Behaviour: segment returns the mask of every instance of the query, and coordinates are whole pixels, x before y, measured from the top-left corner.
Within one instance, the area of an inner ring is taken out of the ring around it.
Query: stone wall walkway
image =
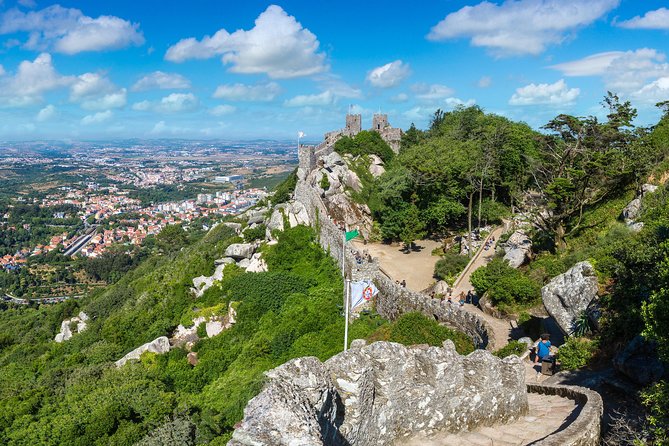
[[[565,428],[577,417],[581,407],[573,400],[557,396],[528,393],[529,413],[510,423],[481,427],[468,432],[452,433],[444,433],[428,438],[415,438],[401,443],[406,446],[506,446],[531,444]]]

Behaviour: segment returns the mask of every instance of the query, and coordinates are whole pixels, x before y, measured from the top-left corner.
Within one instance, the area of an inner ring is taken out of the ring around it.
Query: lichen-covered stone
[[[504,258],[512,268],[518,268],[521,266],[530,258],[532,246],[532,241],[523,230],[517,230],[512,234],[504,245],[503,248],[505,252]]]
[[[598,283],[594,268],[589,262],[585,261],[576,264],[566,272],[554,278],[542,288],[542,300],[547,311],[556,321],[562,331],[566,334],[573,332],[575,321],[583,311],[586,311],[597,296],[598,290]]]
[[[148,352],[162,354],[169,352],[170,348],[170,344],[168,339],[165,335],[158,338],[135,349],[127,354],[122,358],[115,362],[116,367],[121,367],[130,360],[138,360],[143,353]]]
[[[230,446],[266,444],[279,445],[387,445],[418,434],[430,434],[441,430],[458,431],[494,421],[511,419],[526,412],[527,406],[523,367],[518,358],[512,356],[502,360],[485,351],[479,350],[466,357],[458,355],[451,341],[446,341],[443,347],[414,346],[410,347],[388,342],[377,342],[367,346],[358,345],[322,363],[315,358],[298,358],[267,373],[269,380],[263,391],[246,407],[244,420],[233,436]]]
[[[244,259],[250,259],[255,251],[255,245],[250,243],[236,243],[228,246],[225,251],[225,256],[230,257],[237,260]]]

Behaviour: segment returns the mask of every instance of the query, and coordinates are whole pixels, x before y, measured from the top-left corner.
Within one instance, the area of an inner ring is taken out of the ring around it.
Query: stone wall
[[[268,372],[268,381],[260,394],[251,400],[244,411],[244,418],[228,445],[235,446],[264,444],[313,446],[322,445],[381,446],[400,442],[416,435],[430,435],[440,431],[454,432],[511,420],[527,413],[528,407],[523,365],[516,356],[500,359],[485,351],[478,350],[467,356],[458,355],[451,341],[445,341],[443,347],[416,346],[408,347],[395,343],[379,342],[366,346],[357,343],[349,350],[336,355],[323,363],[312,357],[294,359]]]
[[[572,386],[548,386],[537,384],[527,384],[527,392],[549,395],[554,395],[574,400],[582,407],[574,420],[565,428],[533,444],[543,446],[596,446],[600,445],[601,425],[601,419],[603,412],[603,401],[598,393],[582,387]]]
[[[494,346],[492,337],[487,334],[492,332],[487,323],[478,317],[444,301],[433,299],[426,295],[412,291],[397,284],[383,273],[376,262],[357,264],[351,251],[347,250],[344,260],[346,264],[346,270],[355,281],[366,278],[374,281],[380,292],[376,299],[376,311],[383,317],[393,321],[406,312],[417,311],[446,324],[468,335],[477,347],[492,350]],[[299,180],[295,190],[295,199],[303,204],[309,214],[310,220],[317,227],[320,244],[337,262],[340,268],[342,259],[343,231],[330,219],[325,206],[317,191],[305,181]]]

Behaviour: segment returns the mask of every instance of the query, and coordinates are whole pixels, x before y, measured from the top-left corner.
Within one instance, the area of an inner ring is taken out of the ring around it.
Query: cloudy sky
[[[393,125],[407,128],[412,121],[424,128],[436,108],[448,110],[460,104],[476,104],[490,111],[540,127],[558,113],[603,116],[600,102],[607,89],[616,92],[639,108],[639,124],[651,123],[660,116],[653,104],[669,98],[669,0],[509,0],[483,1],[433,0],[421,2],[386,0],[321,2],[289,0],[274,4],[252,0],[140,0],[88,1],[0,0],[0,139],[155,138],[291,138],[301,129],[311,141],[319,139],[324,131],[341,127],[347,110],[363,113],[363,126],[370,126],[372,112],[383,111]]]

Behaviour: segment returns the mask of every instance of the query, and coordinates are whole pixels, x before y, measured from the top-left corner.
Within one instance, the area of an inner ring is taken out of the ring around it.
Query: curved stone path
[[[456,433],[442,433],[429,437],[416,437],[408,441],[403,441],[402,445],[409,446],[500,446],[523,445],[531,444],[565,428],[577,417],[581,407],[573,400],[557,396],[528,393],[529,413],[512,422],[477,428],[471,431]]]

